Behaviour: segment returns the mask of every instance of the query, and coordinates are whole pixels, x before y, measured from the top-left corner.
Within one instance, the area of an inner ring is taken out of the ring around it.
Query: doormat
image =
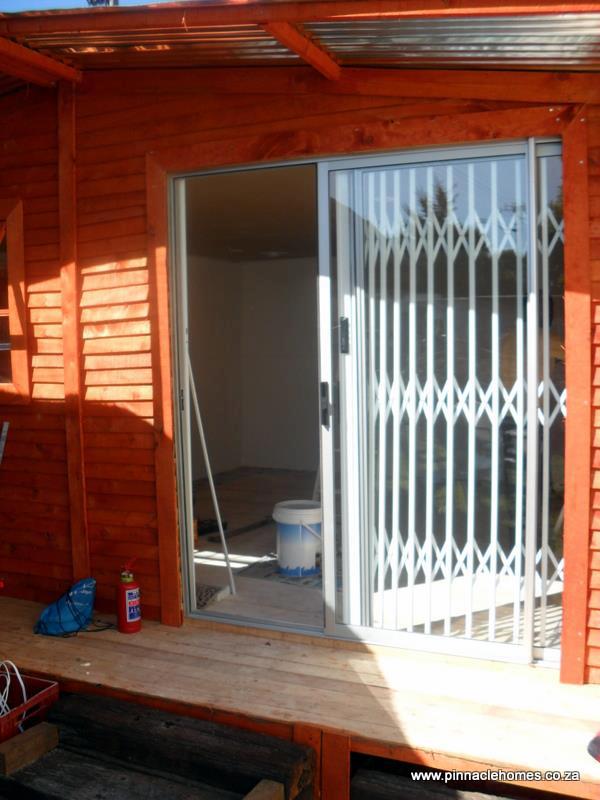
[[[241,570],[237,573],[240,577],[244,577],[275,581],[281,583],[298,586],[321,589],[322,583],[320,574],[298,577],[293,577],[287,576],[279,572],[279,565],[276,556],[271,556],[256,562]]]
[[[228,586],[217,586],[202,584],[196,584],[196,608],[199,609],[204,608],[214,602],[225,598],[231,594]]]

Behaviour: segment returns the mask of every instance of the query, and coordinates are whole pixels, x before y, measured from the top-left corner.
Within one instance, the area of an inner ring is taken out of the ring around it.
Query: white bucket
[[[293,500],[281,502],[276,504],[273,511],[273,518],[277,524],[277,549],[280,573],[292,577],[300,577],[320,573],[321,532],[322,513],[320,503],[304,500]]]

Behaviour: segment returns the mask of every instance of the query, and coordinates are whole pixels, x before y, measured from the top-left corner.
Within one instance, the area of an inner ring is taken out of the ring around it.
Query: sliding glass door
[[[478,652],[527,660],[559,644],[562,583],[562,505],[565,396],[564,382],[561,158],[558,146],[530,141],[514,145],[450,150],[374,160],[353,160],[321,165],[321,334],[331,333],[331,350],[322,355],[322,374],[331,379],[332,427],[323,429],[323,456],[330,461],[329,482],[325,479],[324,508],[331,527],[326,556],[328,628],[384,641]]]

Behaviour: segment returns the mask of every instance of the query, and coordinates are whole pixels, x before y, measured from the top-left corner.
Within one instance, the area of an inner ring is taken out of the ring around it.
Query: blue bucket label
[[[140,590],[138,588],[126,590],[126,614],[127,622],[134,622],[141,619]]]
[[[288,577],[306,577],[320,574],[321,570],[320,560],[321,550],[321,523],[308,524],[296,523],[284,523],[277,521],[277,544],[279,567],[279,572]]]

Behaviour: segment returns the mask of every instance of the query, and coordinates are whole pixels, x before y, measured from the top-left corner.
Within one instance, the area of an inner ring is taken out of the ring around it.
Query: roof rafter
[[[81,72],[59,61],[4,38],[0,38],[0,71],[29,82],[44,86],[51,86],[59,80],[65,80],[71,82],[78,82],[81,78]]]
[[[328,52],[316,44],[313,40],[297,27],[287,22],[274,22],[263,25],[264,29],[288,49],[296,53],[301,59],[330,80],[338,80],[341,76],[341,67]]]
[[[220,3],[170,3],[160,6],[129,9],[114,7],[38,13],[0,15],[0,35],[15,36],[56,31],[65,32],[120,31],[135,28],[140,30],[163,27],[182,28],[197,26],[250,24],[263,25],[276,22],[298,23],[349,19],[386,19],[516,15],[521,16],[531,14],[600,13],[600,2],[582,2],[559,0],[357,0],[306,0],[302,1],[286,0],[274,3],[257,2],[241,3],[237,0],[226,0]]]

